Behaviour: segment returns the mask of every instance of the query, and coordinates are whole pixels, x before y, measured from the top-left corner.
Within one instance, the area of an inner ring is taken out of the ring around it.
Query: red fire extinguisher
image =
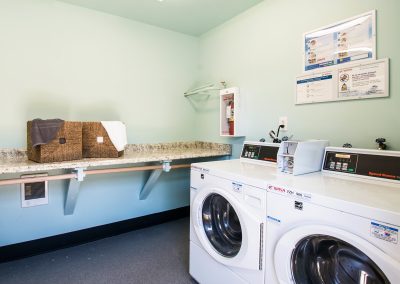
[[[230,109],[230,117],[228,118],[229,130],[229,135],[234,135],[234,102],[232,101],[230,101],[228,105],[228,106]]]

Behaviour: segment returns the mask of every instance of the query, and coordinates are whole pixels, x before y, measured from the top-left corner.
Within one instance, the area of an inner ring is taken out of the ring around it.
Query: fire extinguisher
[[[227,115],[229,127],[229,135],[234,135],[234,103],[235,102],[231,101],[228,103],[227,110]]]

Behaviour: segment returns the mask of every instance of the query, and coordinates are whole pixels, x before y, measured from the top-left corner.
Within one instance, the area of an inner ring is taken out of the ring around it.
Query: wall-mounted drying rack
[[[226,88],[227,85],[225,81],[221,81],[223,82],[216,83],[212,83],[208,84],[192,89],[189,90],[184,93],[184,97],[189,97],[194,95],[205,94],[209,95],[211,91],[219,91],[222,89]]]

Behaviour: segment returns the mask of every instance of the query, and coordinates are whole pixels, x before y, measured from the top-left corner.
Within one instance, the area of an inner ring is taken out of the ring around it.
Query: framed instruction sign
[[[340,67],[324,72],[308,72],[297,77],[295,82],[296,86],[295,95],[296,93],[295,104],[302,104],[345,100],[384,97],[389,97],[389,61],[387,58],[379,60],[371,60],[361,63],[355,64],[355,63]]]
[[[332,72],[326,72],[322,73],[315,73],[308,75],[300,76],[296,78],[296,104],[303,104],[310,103],[331,101],[336,99],[337,95],[337,84],[336,75]]]
[[[320,28],[304,34],[304,70],[306,71],[366,59],[376,59],[376,11],[374,10],[369,12],[340,22]]]
[[[362,64],[339,69],[338,72],[338,91],[339,89],[338,98],[341,99],[357,99],[368,98],[385,97],[389,96],[388,87],[388,59],[383,59],[372,62],[368,64]]]

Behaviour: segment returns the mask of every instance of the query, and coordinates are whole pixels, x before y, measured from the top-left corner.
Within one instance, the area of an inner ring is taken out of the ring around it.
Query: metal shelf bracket
[[[69,181],[66,198],[64,210],[64,215],[72,215],[74,212],[79,193],[80,185],[81,183],[84,179],[86,175],[84,171],[86,169],[82,168],[77,168],[71,171],[71,173],[75,173],[77,178],[73,178],[69,180]]]
[[[171,160],[166,160],[161,162],[162,164],[162,169],[157,169],[152,171],[148,179],[143,187],[140,192],[139,197],[140,200],[145,200],[151,192],[162,173],[163,172],[170,172],[171,168]]]
[[[163,171],[166,172],[170,172],[171,168],[171,162],[173,161],[169,160],[166,160],[168,161],[164,161],[162,162],[163,166]]]

